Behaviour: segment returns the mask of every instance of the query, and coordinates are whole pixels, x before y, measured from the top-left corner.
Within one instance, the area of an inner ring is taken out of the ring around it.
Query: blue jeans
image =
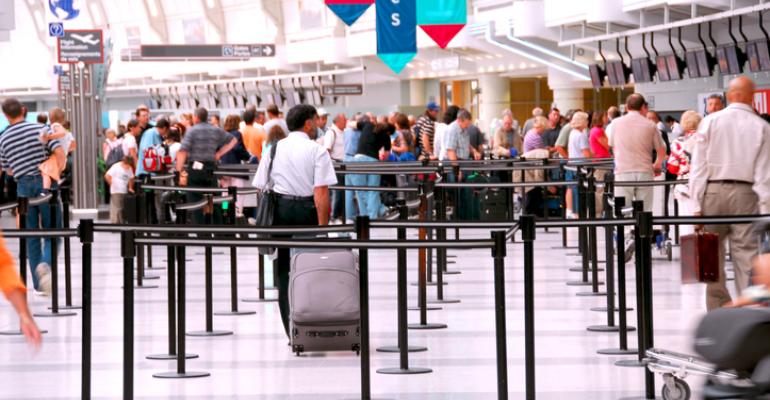
[[[35,268],[42,262],[52,265],[52,240],[44,240],[41,246],[41,238],[37,237],[31,237],[26,239],[27,255],[33,281],[34,288],[39,291],[39,284],[38,279],[35,273]],[[51,207],[48,203],[37,206],[29,206],[28,213],[25,221],[27,229],[49,229],[53,228],[51,218]],[[42,176],[25,176],[18,179],[17,184],[17,193],[18,197],[34,198],[39,196],[42,191]],[[62,217],[60,208],[57,204],[54,208],[57,229],[62,227]],[[56,243],[58,249],[60,241],[57,238]]]
[[[360,215],[366,215],[372,220],[376,219],[381,215],[382,207],[380,196],[380,192],[374,191],[357,191],[356,194],[358,201]],[[351,178],[353,186],[359,186],[380,187],[381,175],[352,175]],[[354,157],[354,162],[374,162],[378,161],[377,159],[364,155],[359,154]]]
[[[345,220],[354,220],[357,215],[360,215],[356,211],[356,206],[354,200],[356,192],[347,190],[345,192]],[[354,180],[353,175],[346,174],[344,178],[344,182],[345,186],[353,186],[353,182]],[[344,162],[354,162],[354,156],[345,155]]]

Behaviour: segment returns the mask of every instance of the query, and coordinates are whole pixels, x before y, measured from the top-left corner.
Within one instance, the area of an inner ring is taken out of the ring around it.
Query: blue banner
[[[413,59],[417,52],[416,33],[417,26],[416,15],[416,0],[379,0],[375,1],[376,13],[377,54],[396,74],[400,73],[406,65]]]

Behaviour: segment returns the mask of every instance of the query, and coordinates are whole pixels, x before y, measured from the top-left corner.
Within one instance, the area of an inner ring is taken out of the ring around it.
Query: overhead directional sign
[[[338,84],[336,85],[323,85],[321,91],[323,96],[358,96],[363,95],[363,84]]]
[[[274,44],[218,44],[216,45],[142,45],[140,51],[141,58],[148,59],[237,59],[252,58],[271,57],[275,56],[276,49]]]
[[[81,62],[88,64],[101,64],[104,60],[104,55],[103,36],[101,30],[65,30],[62,36],[58,38],[57,44],[58,54],[58,62],[61,64],[75,64]]]

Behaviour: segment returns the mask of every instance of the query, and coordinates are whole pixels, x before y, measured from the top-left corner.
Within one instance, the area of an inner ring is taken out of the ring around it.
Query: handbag
[[[255,225],[259,227],[269,227],[273,225],[275,207],[276,199],[273,190],[273,184],[271,176],[272,168],[276,153],[277,143],[272,146],[270,153],[271,158],[268,168],[268,173],[267,182],[264,188],[257,196],[257,202],[255,220],[256,221]],[[271,255],[275,249],[267,247],[259,247],[259,255]],[[257,235],[258,238],[269,238],[269,235]]]
[[[680,238],[681,248],[681,273],[682,283],[706,283],[719,281],[720,268],[719,267],[719,238],[718,234],[699,231],[693,234],[685,235]]]

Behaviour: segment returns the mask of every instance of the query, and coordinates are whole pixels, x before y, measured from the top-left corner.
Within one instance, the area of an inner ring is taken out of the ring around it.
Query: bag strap
[[[272,179],[271,175],[273,167],[273,163],[276,155],[277,147],[278,143],[276,142],[271,146],[270,155],[270,162],[268,166],[268,174],[267,178],[266,191],[268,191],[272,190]]]

